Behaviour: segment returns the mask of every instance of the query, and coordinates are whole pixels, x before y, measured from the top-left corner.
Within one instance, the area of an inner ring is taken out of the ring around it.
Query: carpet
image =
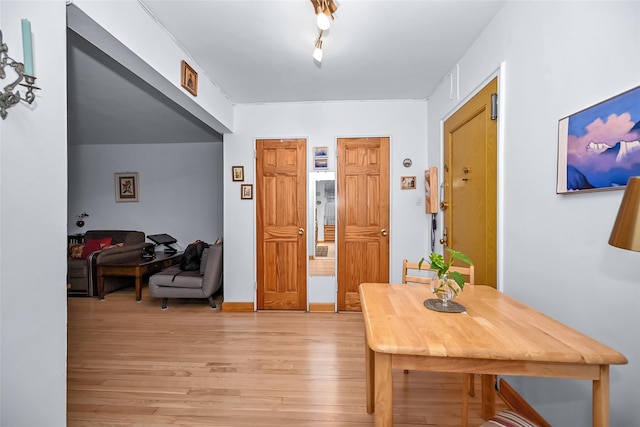
[[[315,256],[318,257],[327,257],[328,251],[328,246],[323,246],[317,245],[315,251]]]

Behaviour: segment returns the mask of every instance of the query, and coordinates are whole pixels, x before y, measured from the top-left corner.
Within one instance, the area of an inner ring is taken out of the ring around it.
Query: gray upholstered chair
[[[214,301],[213,294],[222,286],[222,267],[223,263],[222,256],[222,243],[219,243],[211,245],[205,249],[202,256],[200,270],[192,271],[181,271],[178,265],[171,266],[153,275],[149,279],[149,287],[151,296],[158,298],[162,298],[162,310],[167,308],[168,298],[206,298],[208,299],[212,309],[218,309]]]

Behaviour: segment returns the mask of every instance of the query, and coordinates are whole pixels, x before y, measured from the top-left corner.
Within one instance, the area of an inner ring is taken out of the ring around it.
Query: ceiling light
[[[321,39],[324,31],[329,29],[332,19],[334,19],[333,13],[337,11],[337,6],[334,2],[334,0],[311,0],[314,7],[314,11],[317,16],[317,26],[319,27],[320,31],[318,38],[315,43],[315,48],[313,53],[313,57],[317,62],[321,62],[323,54],[322,49],[322,41]]]
[[[330,21],[328,15],[323,12],[318,7],[317,20],[317,24],[319,29],[321,30],[325,30],[329,29],[330,25]]]
[[[323,54],[322,49],[322,41],[320,37],[319,37],[315,44],[315,48],[313,54],[313,58],[318,62],[322,62],[322,58]]]

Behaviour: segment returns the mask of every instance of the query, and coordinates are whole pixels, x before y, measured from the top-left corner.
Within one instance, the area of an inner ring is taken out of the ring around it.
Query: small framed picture
[[[328,147],[324,146],[320,147],[313,147],[313,153],[314,157],[328,157]]]
[[[244,181],[244,167],[242,166],[232,166],[232,180],[240,182]]]
[[[253,198],[253,185],[251,184],[242,184],[241,187],[241,199],[246,199],[248,200]]]
[[[115,173],[116,202],[139,202],[139,191],[138,172],[125,172],[123,173]]]
[[[415,190],[416,188],[416,176],[402,176],[401,179],[401,190]]]
[[[182,62],[181,75],[181,86],[189,92],[194,96],[197,96],[198,86],[198,75],[196,71],[183,60]]]
[[[315,157],[314,160],[314,169],[317,170],[327,170],[328,168],[328,157]]]

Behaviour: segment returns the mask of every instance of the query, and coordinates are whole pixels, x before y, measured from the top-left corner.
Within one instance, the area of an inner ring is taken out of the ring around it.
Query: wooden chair
[[[418,262],[410,262],[406,259],[403,259],[402,276],[402,284],[418,284],[429,285],[433,274],[433,270],[428,262],[423,262],[421,269]],[[451,266],[449,270],[458,272],[465,276],[465,286],[475,284],[475,276],[474,265],[467,267]],[[469,396],[475,397],[475,381],[474,374],[465,373],[463,376],[463,387],[469,387],[465,390],[463,390],[463,394],[468,393]],[[466,398],[463,404],[463,418],[466,419],[467,403]],[[404,370],[405,375],[410,371]]]

